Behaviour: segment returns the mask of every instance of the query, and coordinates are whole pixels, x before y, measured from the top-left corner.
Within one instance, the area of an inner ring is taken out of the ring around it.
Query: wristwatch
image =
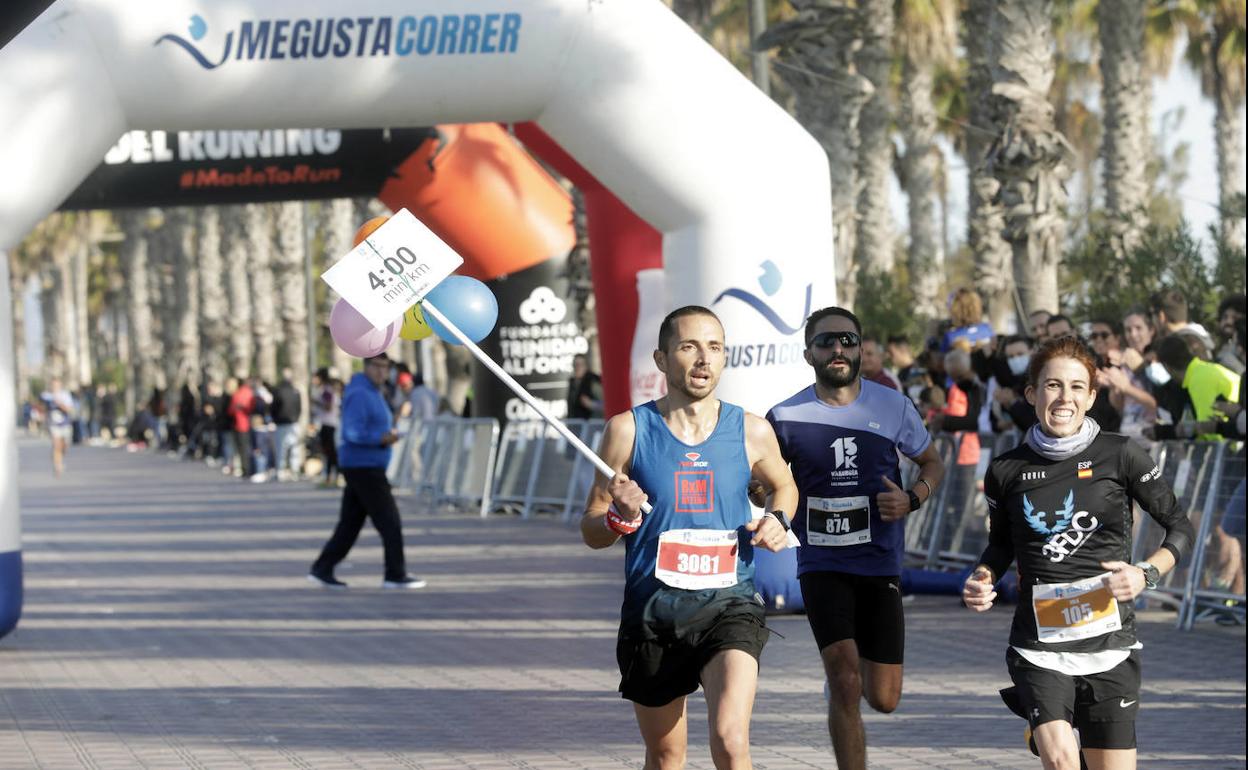
[[[770,515],[774,517],[787,533],[791,528],[790,523],[785,513],[781,510],[774,510],[766,512]]]
[[[922,504],[919,497],[912,489],[907,492],[909,499],[909,512],[915,512]]]
[[[1146,590],[1152,590],[1157,588],[1159,582],[1160,576],[1158,568],[1146,561],[1141,561],[1133,565],[1143,571],[1145,579],[1145,586]]]

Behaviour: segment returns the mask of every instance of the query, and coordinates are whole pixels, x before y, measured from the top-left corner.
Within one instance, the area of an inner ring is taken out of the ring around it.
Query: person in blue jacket
[[[393,427],[393,416],[381,388],[390,371],[391,360],[383,353],[365,360],[364,372],[355,374],[345,389],[342,402],[339,433],[338,462],[345,484],[337,527],[309,571],[308,581],[330,589],[345,589],[348,585],[334,577],[334,569],[346,556],[356,541],[366,518],[371,519],[383,541],[385,572],[381,587],[389,589],[412,589],[425,587],[426,581],[407,573],[399,512],[386,473],[392,446],[400,436]]]

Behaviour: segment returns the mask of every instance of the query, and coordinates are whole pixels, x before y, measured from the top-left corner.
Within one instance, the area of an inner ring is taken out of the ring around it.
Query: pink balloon
[[[342,350],[355,357],[365,358],[377,355],[385,350],[397,340],[402,326],[402,316],[385,328],[377,329],[353,307],[341,297],[332,309],[329,320],[330,333],[335,342]]]

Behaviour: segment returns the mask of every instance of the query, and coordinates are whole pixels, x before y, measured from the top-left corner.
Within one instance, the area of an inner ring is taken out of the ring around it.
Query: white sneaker
[[[250,482],[258,484],[268,482],[268,477],[266,473],[261,472],[253,474],[250,478]]]
[[[427,581],[412,575],[407,575],[402,578],[397,580],[383,580],[381,587],[384,589],[418,589],[427,586]]]

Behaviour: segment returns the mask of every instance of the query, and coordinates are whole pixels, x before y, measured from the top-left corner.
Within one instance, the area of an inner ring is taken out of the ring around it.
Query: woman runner
[[[1021,585],[1006,657],[1021,713],[1027,717],[1045,769],[1080,768],[1080,741],[1087,766],[1095,770],[1126,770],[1136,767],[1135,721],[1140,699],[1140,663],[1132,602],[1165,574],[1193,547],[1194,531],[1156,465],[1140,447],[1122,435],[1103,433],[1086,412],[1095,399],[1095,360],[1081,342],[1071,337],[1044,344],[1029,366],[1025,397],[1035,408],[1039,422],[1029,430],[1022,445],[992,461],[984,483],[990,511],[990,540],[975,571],[963,586],[964,603],[976,613],[990,609],[997,595],[992,588],[1012,562],[1017,562]],[[1144,561],[1131,565],[1132,501],[1136,502],[1167,531],[1161,547]]]

